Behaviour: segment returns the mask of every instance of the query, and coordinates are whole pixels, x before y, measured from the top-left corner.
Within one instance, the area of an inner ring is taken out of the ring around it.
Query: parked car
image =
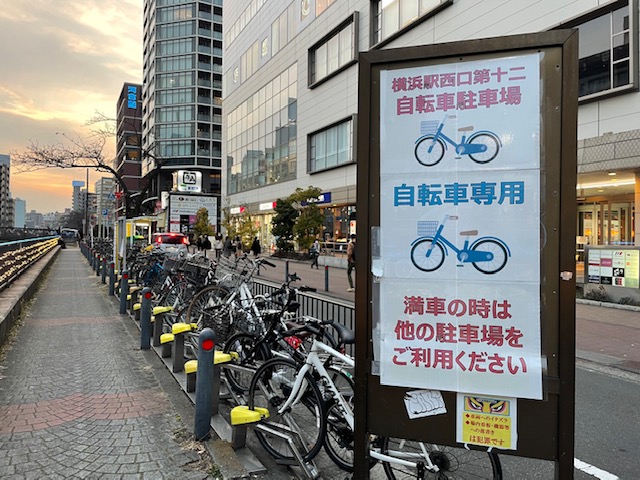
[[[166,233],[155,233],[153,236],[153,249],[162,252],[178,252],[182,251],[186,252],[189,242],[188,238],[185,234],[173,232]]]

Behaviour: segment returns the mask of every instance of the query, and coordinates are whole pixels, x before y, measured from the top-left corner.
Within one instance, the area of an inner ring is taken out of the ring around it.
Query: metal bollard
[[[96,276],[99,276],[100,272],[100,267],[102,263],[102,259],[100,255],[98,254],[96,254],[95,263],[95,270]]]
[[[107,265],[106,257],[103,257],[102,259],[101,270],[101,283],[104,284],[106,283]]]
[[[109,288],[108,292],[109,296],[114,296],[115,292],[115,271],[114,273],[115,265],[112,261],[109,265]]]
[[[213,330],[209,328],[204,328],[199,336],[199,351],[196,378],[195,422],[194,433],[196,441],[207,440],[210,436],[210,426],[212,411],[213,381],[215,334]]]
[[[326,264],[324,268],[325,270],[325,285],[324,289],[327,293],[329,290],[329,268]]]
[[[127,314],[127,298],[129,290],[129,275],[127,271],[123,271],[122,276],[120,280],[120,305],[119,314]]]
[[[141,307],[140,312],[141,340],[141,349],[150,349],[151,343],[151,305],[152,293],[150,287],[145,287],[142,291]]]

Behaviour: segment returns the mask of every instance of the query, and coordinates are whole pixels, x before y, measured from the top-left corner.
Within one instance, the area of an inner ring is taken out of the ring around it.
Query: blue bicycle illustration
[[[448,253],[447,247],[455,252],[459,262],[458,266],[463,266],[464,263],[470,263],[479,271],[485,274],[495,274],[504,268],[511,254],[509,248],[505,242],[499,238],[486,236],[481,237],[470,243],[469,237],[479,235],[477,230],[463,231],[459,234],[466,237],[463,248],[459,249],[442,234],[447,220],[458,220],[457,216],[445,215],[443,222],[433,221],[417,221],[419,239],[412,241],[411,260],[415,267],[422,271],[431,272],[441,267]]]
[[[475,163],[485,164],[493,160],[499,153],[501,146],[501,141],[495,133],[485,130],[476,131],[467,136],[467,132],[473,131],[473,126],[462,127],[458,129],[463,134],[459,144],[442,132],[447,118],[454,119],[456,115],[445,115],[442,121],[432,120],[421,122],[421,136],[416,140],[414,153],[417,160],[423,166],[434,166],[442,160],[448,147],[447,143],[454,147],[457,155],[468,155]]]

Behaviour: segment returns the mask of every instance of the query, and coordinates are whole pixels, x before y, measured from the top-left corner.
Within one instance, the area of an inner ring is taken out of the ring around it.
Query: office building
[[[96,204],[95,210],[96,216],[96,223],[98,227],[98,234],[101,238],[107,236],[109,229],[113,224],[116,219],[116,204],[115,195],[116,183],[114,179],[109,177],[102,177],[94,184]]]
[[[10,156],[5,154],[0,154],[0,227],[13,227],[14,220],[13,213],[13,202],[11,197],[10,182]]]
[[[202,178],[199,193],[219,196],[221,189],[222,57],[222,0],[175,1],[169,0],[145,0],[144,6],[143,73],[142,102],[142,177],[151,180],[147,201],[154,202],[160,218],[164,214],[158,201],[164,193],[174,189],[174,175],[178,170],[199,172]],[[157,179],[150,175],[158,164],[162,167]],[[157,223],[167,223],[165,218]]]
[[[635,212],[640,205],[640,180],[635,172],[640,168],[640,94],[638,90],[638,0],[601,2],[592,1],[544,0],[523,7],[519,1],[382,0],[330,1],[255,0],[226,3],[224,30],[225,54],[224,79],[225,98],[224,131],[225,180],[223,194],[234,211],[249,211],[260,225],[262,244],[274,243],[269,234],[274,202],[291,194],[296,188],[314,185],[325,192],[319,203],[325,215],[325,237],[344,238],[355,225],[356,163],[355,137],[358,112],[358,52],[545,31],[560,28],[580,29],[580,64],[578,128],[578,234],[592,244],[619,244],[640,243],[634,234],[640,226]]]
[[[26,202],[24,199],[16,198],[14,201],[14,226],[18,228],[24,228],[26,219]]]
[[[82,189],[85,185],[85,181],[75,180],[72,183],[73,192],[72,193],[72,211],[84,212],[84,205],[81,200],[81,193]]]
[[[140,191],[143,186],[141,179],[141,149],[142,127],[142,86],[138,84],[124,83],[117,102],[117,136],[116,155],[114,168],[121,177],[130,195]],[[122,186],[112,184],[111,188],[117,187],[117,191],[122,191]],[[96,193],[100,196],[97,188]],[[118,207],[123,206],[118,203]]]

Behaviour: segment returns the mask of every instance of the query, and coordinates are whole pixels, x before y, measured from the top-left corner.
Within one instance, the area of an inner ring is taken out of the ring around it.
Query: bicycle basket
[[[420,131],[421,135],[435,135],[439,127],[440,123],[438,120],[429,120],[427,121],[421,121],[420,126]]]
[[[431,236],[435,235],[438,229],[439,225],[439,221],[417,221],[417,236]]]

